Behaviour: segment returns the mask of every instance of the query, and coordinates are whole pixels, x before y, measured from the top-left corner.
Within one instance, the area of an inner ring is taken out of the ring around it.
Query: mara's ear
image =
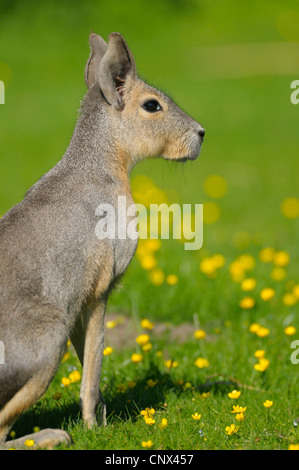
[[[90,56],[85,68],[85,81],[88,88],[89,88],[97,81],[97,77],[100,63],[105,53],[108,48],[108,45],[104,39],[100,36],[94,33],[89,36],[89,40],[91,51]]]
[[[102,91],[108,103],[117,109],[122,110],[124,106],[122,97],[123,93],[123,88],[128,79],[135,79],[137,76],[135,60],[129,49],[127,44],[123,37],[118,33],[110,33],[108,43],[108,48],[103,58],[100,63],[98,73],[98,81]]]

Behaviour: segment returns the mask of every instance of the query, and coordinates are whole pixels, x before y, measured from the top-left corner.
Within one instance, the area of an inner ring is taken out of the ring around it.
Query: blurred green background
[[[281,204],[288,197],[298,200],[299,107],[290,103],[291,82],[299,77],[299,7],[297,1],[252,0],[241,2],[234,0],[138,0],[34,1],[0,0],[0,78],[6,86],[6,103],[0,107],[0,214],[4,212],[23,198],[25,191],[61,158],[68,144],[77,118],[80,101],[85,93],[84,70],[89,54],[88,35],[93,31],[107,38],[111,31],[121,32],[126,39],[135,57],[140,75],[150,83],[170,93],[178,104],[206,128],[206,137],[199,160],[182,165],[160,160],[143,161],[133,170],[132,176],[147,174],[156,186],[168,192],[174,202],[216,204],[219,212],[215,221],[204,226],[204,245],[200,253],[221,252],[227,257],[236,255],[236,249],[250,249],[250,245],[269,246],[287,250],[296,262],[299,227],[299,216],[287,217],[282,213]],[[205,180],[212,174],[220,175],[228,187],[222,199],[212,197],[205,190]],[[198,253],[184,252],[181,247],[176,262],[177,268],[187,257],[202,256]],[[292,274],[298,273],[294,264]],[[167,261],[173,262],[171,254]]]

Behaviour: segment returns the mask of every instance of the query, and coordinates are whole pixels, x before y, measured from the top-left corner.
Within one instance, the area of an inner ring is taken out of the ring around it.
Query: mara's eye
[[[156,100],[149,100],[144,103],[142,107],[148,112],[153,113],[157,112],[158,111],[162,110],[162,108],[158,101]]]

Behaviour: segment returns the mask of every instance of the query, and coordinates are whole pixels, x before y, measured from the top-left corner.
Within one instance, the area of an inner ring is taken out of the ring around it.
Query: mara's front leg
[[[83,371],[80,394],[80,405],[84,422],[90,427],[99,424],[106,424],[106,408],[100,390],[100,382],[104,343],[104,329],[105,325],[104,321],[105,317],[106,301],[100,299],[94,310],[87,310],[84,315],[77,322],[71,336],[71,340],[75,348],[81,363],[83,367]]]

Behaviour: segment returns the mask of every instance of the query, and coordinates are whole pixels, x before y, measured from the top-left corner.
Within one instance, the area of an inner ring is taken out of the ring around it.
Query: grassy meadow
[[[107,1],[0,1],[0,79],[5,83],[5,105],[0,106],[0,210],[2,214],[23,198],[27,189],[61,158],[68,144],[77,118],[80,101],[85,92],[84,67],[89,55],[88,36],[92,30],[106,38],[112,30],[123,33],[135,57],[140,75],[153,85],[169,93],[179,105],[205,127],[206,134],[200,157],[194,162],[180,164],[159,160],[147,160],[134,167],[131,176],[134,200],[147,206],[151,203],[203,204],[203,247],[196,251],[186,251],[182,240],[153,239],[141,240],[130,267],[107,304],[106,339],[101,388],[107,407],[107,427],[86,430],[82,422],[79,407],[80,382],[82,371],[71,344],[48,391],[34,406],[20,417],[14,426],[12,436],[20,437],[36,428],[61,427],[70,433],[74,442],[70,449],[231,450],[283,450],[299,448],[299,366],[294,341],[299,340],[299,271],[298,267],[299,209],[298,163],[299,145],[299,106],[291,103],[291,82],[299,78],[299,34],[298,30],[299,8],[293,0],[272,2],[265,0],[247,2],[195,0]]]

